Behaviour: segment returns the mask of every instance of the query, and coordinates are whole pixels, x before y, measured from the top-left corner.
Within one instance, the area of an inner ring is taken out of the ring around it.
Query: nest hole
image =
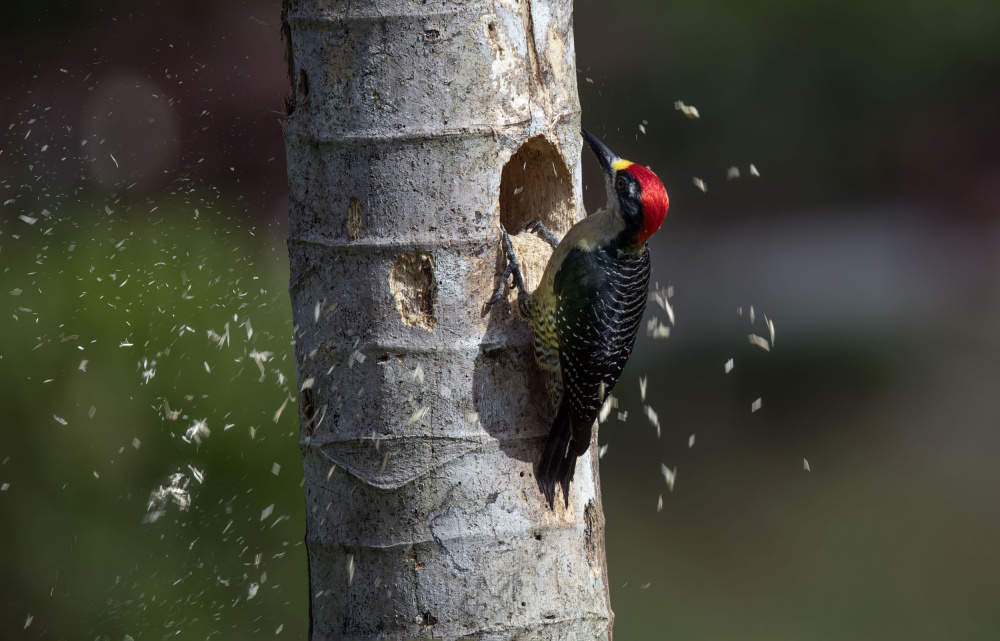
[[[525,142],[503,167],[501,174],[499,203],[500,219],[506,230],[513,235],[520,233],[528,223],[537,220],[559,236],[568,228],[573,219],[572,181],[567,167],[557,148],[542,136],[536,136]]]

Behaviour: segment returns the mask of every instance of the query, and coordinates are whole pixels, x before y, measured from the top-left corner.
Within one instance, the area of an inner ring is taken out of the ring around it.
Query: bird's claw
[[[526,230],[536,234],[544,240],[555,250],[561,240],[550,231],[538,220],[535,220],[528,223],[525,228]]]
[[[519,293],[525,292],[525,286],[518,262],[514,254],[512,243],[509,235],[501,223],[502,239],[502,243],[507,260],[507,264],[492,297],[486,303],[487,306],[491,306],[496,303],[502,298],[508,278],[513,274],[514,280],[514,284],[517,288]]]

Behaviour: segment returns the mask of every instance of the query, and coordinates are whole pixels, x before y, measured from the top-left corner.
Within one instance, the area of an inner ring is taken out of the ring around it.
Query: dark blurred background
[[[602,428],[602,476],[616,637],[623,639],[1000,639],[1000,471],[1000,258],[1000,4],[993,0],[826,2],[708,0],[595,2],[576,3],[577,58],[584,123],[621,155],[654,167],[671,193],[671,214],[653,244],[654,280],[672,290],[676,324],[654,303],[647,313],[671,328],[669,338],[642,337],[616,392],[621,404]],[[0,263],[0,637],[64,639],[304,637],[307,623],[302,499],[287,288],[285,168],[279,114],[286,89],[276,1],[4,2],[0,12]],[[588,207],[602,204],[598,168],[587,160],[584,174]],[[697,107],[700,118],[687,118],[675,102]],[[749,342],[750,333],[767,339],[769,352]],[[660,465],[677,471],[672,492]]]

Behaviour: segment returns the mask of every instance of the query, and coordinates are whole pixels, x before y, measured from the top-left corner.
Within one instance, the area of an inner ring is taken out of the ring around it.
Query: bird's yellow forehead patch
[[[616,172],[627,168],[633,164],[632,162],[622,159],[618,159],[613,161],[611,165]]]

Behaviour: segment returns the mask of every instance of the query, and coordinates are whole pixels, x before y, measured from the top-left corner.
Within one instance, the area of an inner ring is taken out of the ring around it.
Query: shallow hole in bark
[[[296,87],[296,97],[300,105],[304,105],[309,101],[309,81],[308,76],[305,70],[300,68],[298,72]]]
[[[501,174],[499,202],[500,220],[509,234],[514,235],[522,231],[528,223],[537,220],[559,236],[566,230],[562,227],[574,219],[571,210],[573,206],[572,183],[567,167],[556,147],[542,136],[536,136],[524,143],[503,167]]]
[[[389,275],[390,289],[395,299],[396,305],[404,324],[432,331],[436,325],[434,311],[437,295],[438,285],[435,277],[433,257],[428,251],[416,250],[417,251],[402,254],[391,267]]]
[[[314,430],[315,409],[314,408],[314,397],[311,389],[307,388],[300,391],[300,406],[305,422],[304,421],[306,435],[309,436],[313,434]]]
[[[348,235],[351,240],[357,240],[360,236],[363,229],[363,217],[361,203],[357,197],[352,197],[349,202],[347,220],[346,224]]]

